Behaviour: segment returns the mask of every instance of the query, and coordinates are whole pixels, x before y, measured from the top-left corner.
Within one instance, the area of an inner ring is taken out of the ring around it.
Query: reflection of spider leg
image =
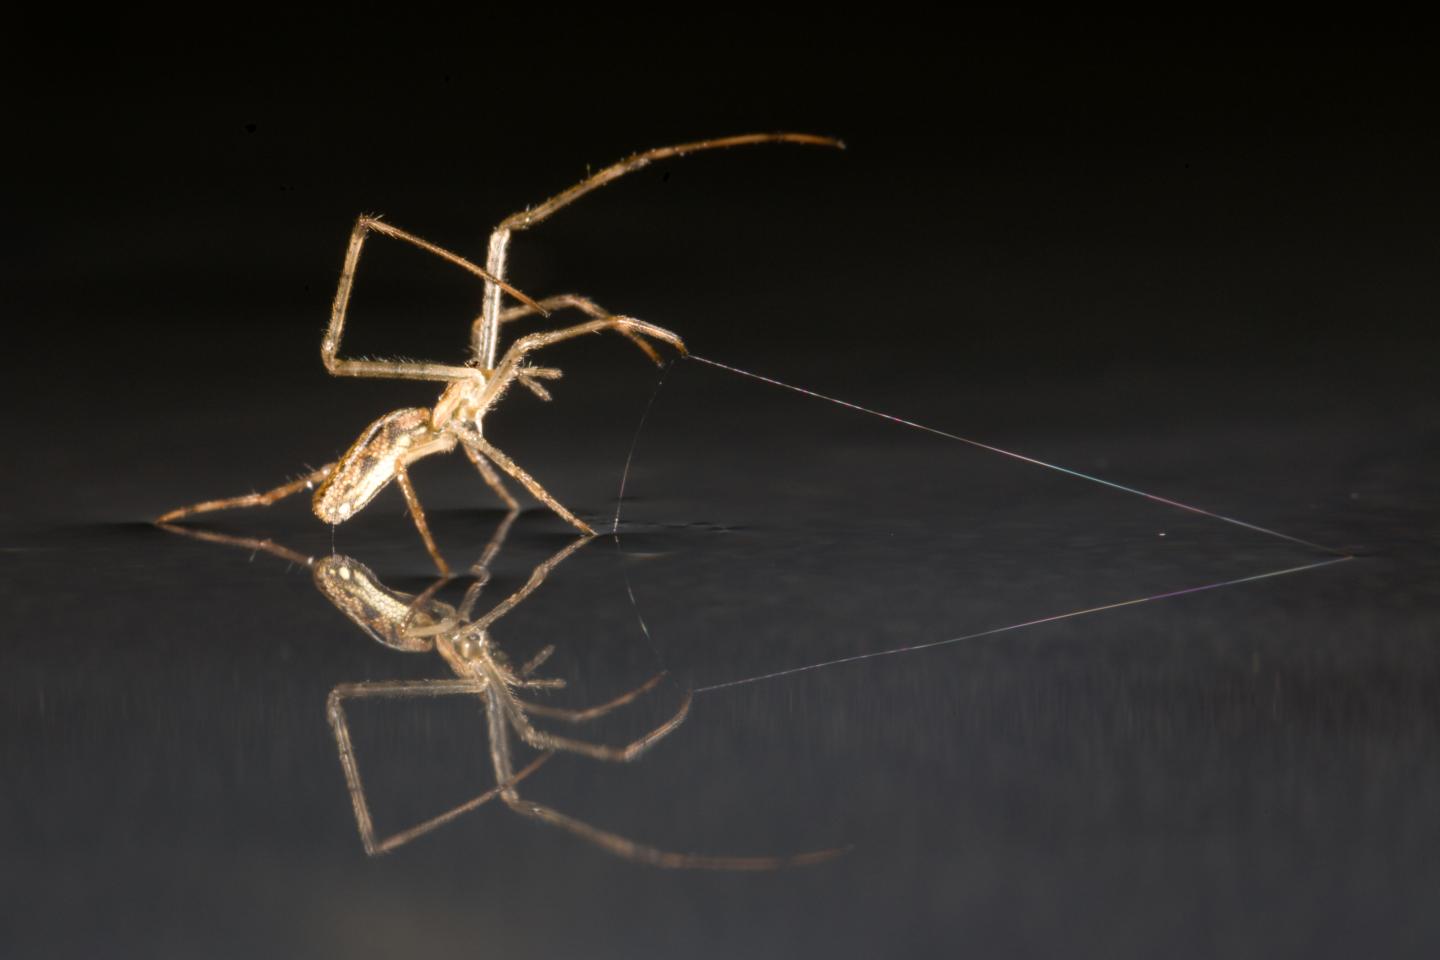
[[[348,698],[431,696],[480,693],[485,683],[466,679],[445,681],[407,681],[343,684],[332,689],[327,701],[327,713],[334,735],[363,846],[369,856],[383,854],[451,821],[502,794],[513,792],[513,786],[542,766],[554,753],[542,753],[519,771],[507,777],[492,788],[426,821],[377,842],[372,819],[354,752],[343,703]]]
[[[194,514],[236,508],[267,506],[303,490],[309,490],[324,479],[337,464],[332,462],[300,478],[286,483],[267,491],[223,499],[202,502],[174,509],[156,518],[156,523],[166,523]]]
[[[251,538],[224,534],[208,530],[188,527],[157,521],[156,525],[163,530],[202,541],[246,548],[255,551],[261,551],[303,566],[311,566],[315,559],[299,553],[268,539]]]
[[[553,809],[524,799],[510,791],[501,794],[501,798],[510,808],[523,815],[566,830],[612,854],[637,862],[658,867],[739,871],[757,871],[818,864],[844,854],[848,848],[835,848],[786,856],[717,856],[671,852],[648,846],[596,827]]]
[[[558,565],[591,540],[592,536],[586,535],[577,538],[535,568],[527,582],[484,615],[476,619],[467,628],[477,632],[486,630],[495,622],[532,594]]]
[[[581,723],[598,718],[633,701],[659,684],[667,674],[662,672],[647,680],[644,684],[605,703],[583,709],[568,709],[520,701],[522,707],[528,713],[562,720],[573,723]]]
[[[678,711],[669,719],[648,733],[627,745],[619,747],[559,736],[536,728],[528,721],[519,702],[511,699],[507,705],[506,716],[518,735],[529,745],[539,750],[562,750],[612,762],[628,762],[634,760],[680,725],[688,714],[691,702],[691,694],[687,693]]]

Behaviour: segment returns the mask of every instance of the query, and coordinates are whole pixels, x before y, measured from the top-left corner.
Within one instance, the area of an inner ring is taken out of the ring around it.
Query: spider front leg
[[[303,490],[313,490],[327,479],[337,465],[338,461],[325,465],[298,479],[286,483],[267,491],[216,500],[206,501],[173,509],[156,518],[156,524],[166,524],[195,514],[237,508],[267,506]]]
[[[844,143],[834,138],[794,132],[777,132],[739,135],[673,145],[636,153],[592,174],[584,180],[536,206],[530,207],[505,219],[492,233],[488,245],[487,270],[495,278],[503,277],[506,271],[509,245],[513,232],[531,228],[587,194],[655,161],[716,149],[759,144],[786,143],[844,149]],[[473,354],[487,368],[495,365],[501,316],[500,307],[502,288],[498,282],[486,279],[482,319],[474,328]]]

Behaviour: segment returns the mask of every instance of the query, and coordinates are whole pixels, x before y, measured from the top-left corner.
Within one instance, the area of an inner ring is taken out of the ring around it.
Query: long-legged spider
[[[327,370],[335,376],[422,380],[447,383],[434,408],[406,408],[389,413],[372,423],[340,459],[268,491],[184,506],[163,514],[156,522],[169,522],[198,513],[232,508],[270,505],[302,490],[314,490],[313,508],[317,518],[335,525],[353,517],[393,480],[399,485],[417,529],[439,571],[450,571],[434,540],[407,471],[410,464],[426,456],[462,448],[487,483],[508,507],[517,506],[495,467],[523,485],[531,494],[582,533],[593,534],[591,527],[556,500],[541,484],[483,437],[482,419],[516,382],[546,401],[551,396],[540,381],[558,378],[562,371],[526,362],[535,350],[589,333],[612,330],[626,337],[658,364],[660,356],[646,338],[663,341],[684,352],[683,340],[669,330],[626,316],[609,313],[585,297],[569,294],[534,300],[504,281],[509,243],[513,232],[530,228],[582,196],[656,160],[716,148],[775,142],[842,147],[838,140],[808,134],[778,133],[742,135],[683,144],[638,153],[606,168],[539,205],[508,217],[490,235],[486,268],[376,218],[362,215],[353,229],[320,354]],[[427,362],[346,359],[338,353],[361,247],[371,232],[404,241],[471,272],[485,282],[481,315],[472,324],[471,356],[463,367]],[[526,335],[514,341],[496,363],[500,325],[534,314],[569,308],[579,310],[592,319],[568,327]],[[502,310],[502,291],[521,301],[520,305]]]
[[[468,572],[474,578],[457,606],[439,600],[438,593],[451,579],[444,576],[416,596],[385,586],[365,564],[343,555],[312,558],[271,541],[165,524],[163,528],[189,537],[262,551],[310,568],[315,585],[329,601],[372,638],[399,652],[441,654],[453,675],[452,679],[341,683],[331,690],[325,705],[364,850],[373,856],[390,852],[493,800],[528,818],[563,829],[615,855],[654,866],[722,870],[763,870],[818,863],[844,852],[840,848],[782,856],[733,856],[684,853],[656,848],[603,829],[520,795],[519,784],[560,752],[621,764],[634,761],[681,725],[688,717],[692,696],[687,690],[674,714],[627,745],[613,745],[552,733],[530,719],[536,717],[577,725],[595,720],[631,703],[660,686],[667,676],[663,671],[607,702],[577,710],[525,700],[530,692],[564,688],[564,679],[537,677],[536,672],[556,651],[550,644],[516,667],[490,634],[490,627],[535,592],[558,565],[592,539],[583,534],[535,567],[525,583],[482,615],[474,611],[490,576],[490,567],[519,511],[509,510],[481,557]],[[483,703],[495,786],[423,822],[383,837],[377,835],[344,707],[348,700],[375,698],[427,698],[457,695],[477,696]],[[518,769],[512,754],[511,734],[539,754]]]

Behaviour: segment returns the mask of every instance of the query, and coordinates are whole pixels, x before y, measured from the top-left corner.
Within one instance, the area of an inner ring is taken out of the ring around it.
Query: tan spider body
[[[532,366],[526,360],[537,349],[587,334],[610,330],[625,336],[657,364],[661,358],[647,338],[664,341],[684,353],[683,340],[666,329],[629,317],[611,314],[584,297],[563,294],[536,301],[503,280],[512,232],[533,226],[586,193],[659,159],[707,149],[770,142],[781,142],[840,147],[840,141],[806,134],[747,134],[642,152],[606,168],[542,204],[507,218],[491,235],[486,268],[371,216],[360,216],[352,232],[329,323],[321,348],[322,360],[331,375],[433,381],[447,384],[434,408],[408,408],[389,413],[372,423],[339,460],[269,491],[180,507],[157,519],[167,523],[197,513],[230,508],[268,505],[302,490],[314,490],[313,509],[318,519],[335,525],[351,518],[393,481],[399,485],[425,546],[442,574],[449,570],[435,543],[408,474],[409,465],[424,457],[462,448],[487,483],[509,508],[518,506],[495,468],[521,483],[534,496],[582,533],[593,533],[591,527],[557,501],[538,482],[483,437],[482,420],[517,381],[545,401],[551,397],[541,381],[561,377],[560,369]],[[371,232],[410,243],[479,277],[485,284],[482,312],[472,326],[472,356],[465,366],[427,362],[346,359],[338,354],[361,248]],[[500,325],[537,313],[546,316],[558,309],[577,309],[592,318],[579,324],[519,337],[497,361]],[[502,292],[520,300],[521,305],[502,310]]]

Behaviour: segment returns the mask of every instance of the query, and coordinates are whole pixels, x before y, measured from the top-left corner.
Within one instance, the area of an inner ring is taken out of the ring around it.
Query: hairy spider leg
[[[421,361],[355,360],[339,358],[338,353],[361,250],[369,233],[373,232],[409,243],[438,257],[469,271],[484,280],[488,289],[494,284],[545,316],[548,311],[527,295],[470,261],[417,236],[390,225],[375,217],[361,215],[352,230],[326,333],[322,340],[322,361],[331,375],[340,376],[404,379],[447,382],[474,379],[481,375],[474,368]]]
[[[512,515],[519,510],[519,503],[504,484],[500,476],[491,465],[488,460],[469,444],[462,444],[465,453],[477,469],[485,482],[506,506]]]
[[[528,229],[588,193],[658,160],[707,150],[764,143],[790,143],[843,149],[844,143],[838,139],[808,134],[782,132],[765,134],[748,134],[693,142],[654,149],[637,153],[603,169],[538,205],[512,215],[495,228],[489,239],[486,267],[496,281],[486,280],[481,319],[473,327],[472,355],[487,368],[494,367],[498,346],[501,294],[507,290],[499,284],[506,271],[509,242],[514,231]]]
[[[429,528],[423,508],[410,480],[407,469],[401,464],[396,467],[395,478],[407,503],[413,521],[432,559],[443,577],[448,578],[451,574],[450,569],[440,552]]]
[[[564,309],[576,309],[598,320],[615,315],[588,298],[575,294],[561,294],[542,298],[538,305],[552,312]],[[498,318],[500,324],[509,323],[539,313],[535,307],[523,304],[502,310]],[[631,330],[623,328],[617,331],[630,340],[658,365],[662,362],[661,357],[648,342]],[[479,337],[479,328],[484,322],[483,314],[472,324],[472,340]]]
[[[195,514],[237,508],[267,506],[303,490],[312,490],[327,478],[339,461],[335,461],[315,470],[302,477],[266,491],[217,500],[206,501],[174,509],[156,518],[156,523],[164,524]]]

